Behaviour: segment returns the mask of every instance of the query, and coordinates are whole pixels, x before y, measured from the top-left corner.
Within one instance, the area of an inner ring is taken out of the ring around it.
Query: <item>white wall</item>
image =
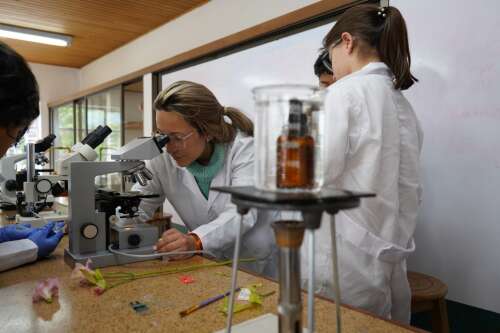
[[[81,70],[81,89],[85,89],[130,73],[210,42],[272,19],[316,2],[317,0],[213,0],[150,32],[85,66]]]
[[[143,136],[148,136],[152,135],[153,131],[153,123],[152,119],[153,115],[153,103],[154,99],[153,92],[153,77],[152,73],[148,73],[143,76]]]
[[[425,134],[422,158],[422,172],[424,191],[423,204],[415,236],[417,245],[416,253],[409,260],[410,269],[437,276],[448,284],[450,299],[494,311],[500,312],[500,198],[498,190],[500,183],[500,99],[498,79],[500,75],[500,64],[497,59],[500,52],[500,21],[498,17],[500,2],[496,0],[467,1],[445,0],[392,0],[391,5],[398,7],[406,19],[409,31],[414,73],[421,81],[405,93],[421,120]]]
[[[162,80],[162,87],[166,87],[178,80],[188,80],[203,84],[213,92],[222,105],[235,107],[247,114],[250,118],[254,119],[255,113],[252,89],[258,86],[287,83],[317,85],[318,80],[313,71],[313,65],[317,58],[319,49],[323,38],[334,24],[329,23],[322,26],[276,40],[213,60],[163,75]]]
[[[40,105],[41,117],[34,121],[33,126],[38,130],[38,139],[49,134],[49,119],[47,103],[59,98],[61,98],[77,92],[80,88],[79,81],[79,69],[57,66],[47,65],[34,63],[30,63],[29,65],[35,76],[39,85],[40,93]]]

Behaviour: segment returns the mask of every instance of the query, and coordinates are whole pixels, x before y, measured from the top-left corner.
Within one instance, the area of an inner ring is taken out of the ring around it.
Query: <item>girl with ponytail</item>
[[[212,92],[202,84],[186,81],[179,81],[172,84],[159,94],[154,102],[157,130],[168,136],[169,140],[165,147],[167,152],[148,163],[154,178],[145,186],[136,185],[134,189],[144,193],[159,194],[159,197],[143,199],[140,206],[142,219],[151,219],[155,211],[166,199],[172,205],[190,233],[185,234],[175,229],[167,230],[157,242],[156,250],[160,252],[172,252],[174,258],[181,259],[187,256],[174,253],[203,250],[213,254],[220,259],[232,259],[233,245],[236,235],[239,216],[234,205],[229,201],[231,196],[210,190],[215,186],[253,186],[253,168],[254,164],[253,141],[253,122],[236,108],[222,106]],[[269,221],[271,213],[251,211],[243,220],[241,249],[243,257],[259,259],[254,263],[247,264],[245,268],[270,276],[274,275],[275,258],[274,239]]]
[[[326,182],[338,188],[375,192],[377,197],[364,200],[358,209],[341,212],[336,220],[340,258],[340,283],[342,302],[368,310],[378,315],[409,323],[411,295],[406,273],[406,258],[415,248],[413,236],[417,220],[417,211],[420,201],[419,158],[422,141],[422,133],[415,113],[401,91],[410,88],[417,80],[410,71],[411,60],[406,25],[401,13],[394,7],[379,7],[375,5],[360,5],[347,10],[339,19],[324,39],[323,46],[330,54],[336,82],[328,88],[325,104],[330,136],[326,148]],[[331,295],[331,268],[318,267],[324,294]],[[319,248],[315,251],[325,258],[316,262],[330,262],[331,249],[325,245],[330,243],[326,239],[317,242]],[[318,238],[330,233],[318,232]]]

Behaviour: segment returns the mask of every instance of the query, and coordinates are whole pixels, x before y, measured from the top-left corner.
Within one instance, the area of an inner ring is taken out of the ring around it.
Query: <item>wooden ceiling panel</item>
[[[65,48],[2,38],[0,39],[10,45],[31,62],[73,67],[79,68],[121,46],[165,23],[209,1],[207,0],[57,0],[0,0],[0,23],[69,35],[73,37],[72,45]]]

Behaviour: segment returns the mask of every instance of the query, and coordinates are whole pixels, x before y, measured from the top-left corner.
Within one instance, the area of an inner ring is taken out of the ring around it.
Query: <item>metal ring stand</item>
[[[307,251],[309,265],[308,284],[308,311],[307,315],[308,325],[308,332],[314,332],[315,328],[314,319],[314,293],[315,287],[314,289],[315,277],[315,257],[314,253],[315,245],[315,233],[314,229],[307,229],[308,246],[308,253]]]
[[[248,213],[248,209],[242,208],[238,208],[238,213],[240,214],[240,218],[237,227],[237,231],[236,240],[234,248],[233,261],[232,266],[231,285],[229,301],[228,306],[227,331],[231,332],[233,312],[235,292],[237,287],[237,276],[239,259],[239,255],[241,235],[242,224],[244,216]]]
[[[337,255],[335,221],[334,216],[338,211],[358,207],[362,197],[371,197],[375,195],[371,193],[352,192],[328,188],[315,192],[296,192],[290,193],[272,192],[259,190],[254,187],[216,187],[212,189],[224,193],[231,194],[231,201],[237,206],[240,217],[237,229],[232,268],[231,290],[229,299],[227,325],[226,332],[231,333],[235,291],[237,283],[237,275],[239,256],[239,250],[241,238],[241,226],[244,215],[252,208],[282,211],[301,211],[309,239],[308,258],[309,262],[308,301],[308,329],[310,333],[314,333],[314,263],[315,259],[314,250],[314,230],[320,227],[322,212],[327,212],[331,217],[332,262],[333,266],[334,290],[336,309],[337,332],[341,332],[340,292]]]

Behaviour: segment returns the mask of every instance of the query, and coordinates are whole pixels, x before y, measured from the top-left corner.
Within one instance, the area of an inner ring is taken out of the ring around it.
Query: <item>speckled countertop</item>
[[[91,289],[80,287],[77,282],[70,280],[71,269],[63,261],[64,248],[68,246],[66,236],[50,258],[0,273],[0,332],[211,332],[225,327],[225,316],[219,312],[221,301],[199,310],[184,318],[180,318],[179,311],[228,290],[230,286],[230,266],[206,268],[188,273],[182,273],[134,281],[107,291],[101,296],[95,295]],[[343,332],[407,332],[420,330],[390,322],[347,307],[343,307]],[[50,277],[59,277],[61,284],[60,295],[53,304],[32,304],[31,296],[37,281]],[[210,262],[202,257],[194,257],[186,261],[166,262],[155,260],[118,267],[105,268],[104,271],[115,271],[119,270],[140,271],[170,267],[177,267]],[[335,332],[334,304],[327,300],[316,298],[316,324],[318,332]],[[270,312],[276,313],[277,293],[265,299],[262,307],[235,314],[234,324]],[[278,286],[275,282],[240,271],[238,275],[238,285],[243,286],[255,283],[263,283],[262,292],[278,290]],[[138,314],[128,304],[133,301],[144,302],[149,308],[148,313]],[[182,284],[179,277],[187,274],[194,278],[194,283]],[[304,325],[306,325],[306,306],[304,305]]]

